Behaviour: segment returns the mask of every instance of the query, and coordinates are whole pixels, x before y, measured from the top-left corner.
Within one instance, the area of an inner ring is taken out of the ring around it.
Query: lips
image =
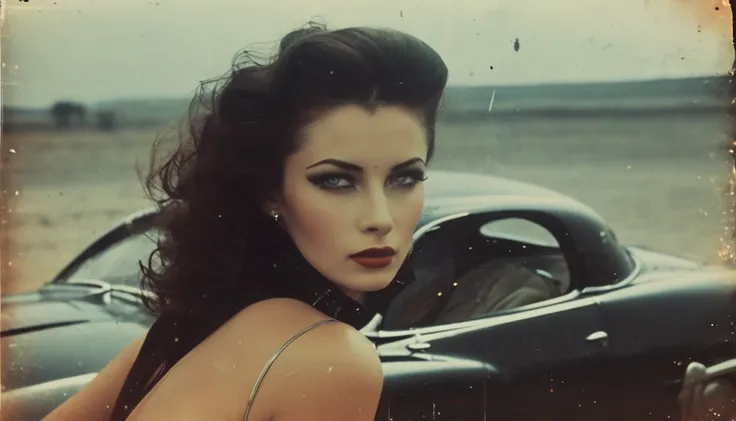
[[[381,248],[370,248],[354,254],[350,256],[351,259],[363,267],[371,269],[378,269],[387,267],[392,263],[396,252],[392,247],[383,247]]]

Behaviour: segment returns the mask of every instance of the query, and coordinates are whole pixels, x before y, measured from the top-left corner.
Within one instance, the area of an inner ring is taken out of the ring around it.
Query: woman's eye
[[[328,190],[346,190],[356,188],[356,180],[350,176],[339,174],[321,174],[309,177],[309,181],[318,188]],[[386,185],[391,187],[404,188],[410,188],[427,179],[424,172],[417,171],[417,172],[398,174],[394,175],[387,180]]]
[[[394,177],[390,180],[390,184],[401,187],[412,187],[421,182],[426,181],[426,176],[421,172],[414,173],[410,173],[398,175]]]
[[[309,177],[309,181],[313,184],[319,188],[329,190],[342,189],[353,188],[353,183],[347,176],[341,175],[324,174],[311,177]]]
[[[341,188],[345,187],[350,186],[350,183],[342,177],[328,177],[323,180],[321,184],[325,187],[330,188]]]
[[[414,184],[416,181],[413,177],[409,176],[401,176],[394,179],[394,184],[403,185],[407,185]]]

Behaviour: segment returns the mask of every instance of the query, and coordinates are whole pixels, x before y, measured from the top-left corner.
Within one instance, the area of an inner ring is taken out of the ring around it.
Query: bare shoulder
[[[260,386],[253,410],[259,414],[277,421],[294,419],[330,421],[335,420],[373,420],[383,385],[381,364],[375,346],[362,333],[345,324],[336,322],[319,326],[303,334],[286,347],[274,362]],[[265,346],[270,351],[260,355],[269,357],[288,340],[306,328],[329,318],[309,305],[295,300],[285,299],[271,299],[252,305],[233,318],[232,331],[228,336],[254,331],[269,332],[259,336],[258,347]],[[268,358],[259,358],[264,365]]]
[[[271,402],[279,402],[274,405],[273,417],[275,421],[299,419],[310,420],[373,420],[375,415],[383,384],[383,377],[380,360],[375,347],[365,336],[351,327],[341,323],[334,323],[317,328],[295,341],[288,347],[274,364],[272,376],[273,381],[268,385],[267,395]],[[278,379],[289,379],[282,382]]]
[[[327,316],[305,303],[294,299],[282,298],[274,298],[255,303],[242,310],[232,318],[228,324],[232,325],[239,331],[248,330],[254,326],[263,333],[263,327],[268,326],[269,332],[280,333],[294,333],[312,324],[329,319]]]
[[[259,341],[267,343],[274,339],[281,345],[310,326],[330,320],[327,316],[307,304],[297,300],[282,298],[265,300],[252,305],[242,311],[234,317],[232,321],[234,334],[253,333],[255,328],[259,335]],[[289,346],[290,352],[280,359],[287,360],[289,355],[301,352],[299,359],[309,355],[308,350],[320,351],[311,357],[327,358],[330,362],[338,358],[352,358],[363,362],[365,357],[374,360],[380,369],[380,365],[375,347],[365,336],[351,326],[336,321],[323,326],[318,326],[305,334]]]

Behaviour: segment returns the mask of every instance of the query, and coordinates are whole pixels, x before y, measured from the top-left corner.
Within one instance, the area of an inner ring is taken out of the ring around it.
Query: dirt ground
[[[727,122],[725,116],[699,116],[688,117],[623,119],[619,118],[516,119],[503,121],[439,125],[435,168],[494,174],[531,182],[563,192],[591,206],[608,220],[623,242],[643,245],[703,261],[716,262],[726,224],[724,217],[731,209],[722,206],[728,181]],[[155,130],[127,130],[114,133],[90,132],[6,134],[2,139],[3,224],[2,229],[2,294],[36,288],[55,274],[67,262],[99,235],[130,213],[150,205],[144,196],[136,170],[136,162],[145,166]]]

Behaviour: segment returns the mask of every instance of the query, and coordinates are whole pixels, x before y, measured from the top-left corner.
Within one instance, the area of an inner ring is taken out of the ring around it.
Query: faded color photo
[[[733,97],[734,45],[732,6],[727,0],[485,0],[265,1],[128,0],[124,2],[32,0],[5,4],[2,13],[2,93],[0,274],[2,302],[3,420],[39,420],[57,408],[47,421],[71,419],[64,411],[117,420],[193,414],[214,419],[290,419],[275,385],[253,401],[268,354],[300,330],[334,319],[341,323],[304,334],[336,341],[369,363],[341,366],[366,392],[353,399],[292,406],[322,419],[368,408],[354,419],[411,420],[707,419],[711,407],[736,418],[736,299],[734,227]],[[184,310],[203,315],[187,340],[184,323],[160,337],[179,343],[161,351],[161,366],[138,368],[139,380],[121,368],[114,396],[81,391],[113,359],[147,332],[154,320],[178,320]],[[227,333],[262,329],[238,302],[239,293],[261,320],[279,320],[261,342],[250,333],[255,363],[240,376],[222,374],[239,363],[205,340],[241,340]],[[253,297],[284,298],[292,284],[197,284],[206,277],[291,276],[294,272],[316,281],[293,296],[317,298],[313,306],[273,307]],[[174,152],[169,173],[156,171],[168,214],[146,195],[147,175]],[[203,386],[242,390],[242,402],[222,390],[210,399],[177,384],[198,375]],[[119,394],[121,386],[148,382],[162,386],[156,395],[146,388]],[[302,356],[319,368],[319,352],[305,341]],[[202,123],[188,115],[193,96],[203,117]],[[197,87],[207,80],[216,97],[213,103]],[[75,401],[108,401],[96,412]],[[351,32],[353,27],[390,28],[387,32]],[[201,365],[222,358],[214,376]],[[319,372],[319,384],[327,390],[332,377]],[[271,149],[262,146],[275,138],[285,142]],[[190,122],[198,137],[186,144]],[[282,256],[281,240],[296,247]],[[297,397],[300,373],[288,395]],[[299,32],[310,21],[315,33]]]

